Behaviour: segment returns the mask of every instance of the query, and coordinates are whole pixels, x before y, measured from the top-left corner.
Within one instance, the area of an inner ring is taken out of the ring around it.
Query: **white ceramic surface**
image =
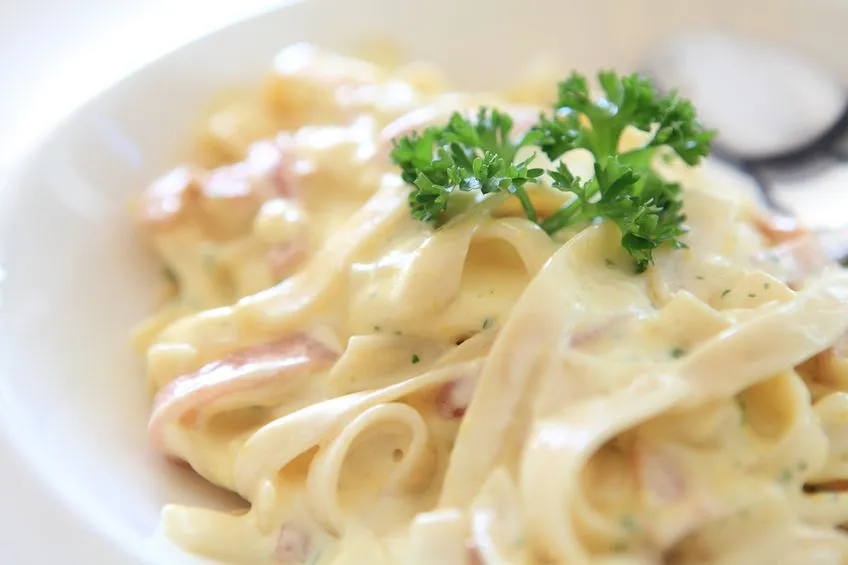
[[[145,439],[147,400],[139,363],[124,341],[128,328],[151,308],[156,265],[134,233],[124,205],[130,195],[185,154],[187,140],[204,102],[220,88],[260,78],[278,48],[301,39],[340,49],[374,33],[397,36],[415,57],[445,64],[459,85],[488,86],[505,83],[526,61],[537,55],[556,55],[565,65],[590,70],[601,65],[632,69],[661,40],[686,30],[719,27],[781,42],[818,58],[844,76],[848,76],[843,23],[848,21],[848,3],[831,0],[779,1],[681,0],[559,0],[427,0],[308,0],[217,32],[151,64],[89,102],[58,127],[19,169],[3,193],[0,221],[0,258],[7,274],[0,291],[0,499],[29,508],[27,512],[1,514],[0,546],[21,549],[12,565],[70,564],[135,565],[139,563],[197,563],[192,558],[169,552],[150,542],[160,506],[168,500],[221,504],[221,497],[186,473],[173,470],[148,449]]]
[[[279,0],[109,0],[0,0],[0,84],[7,85],[0,93],[0,180],[18,156],[53,125],[93,94],[139,65],[223,24],[278,4]]]

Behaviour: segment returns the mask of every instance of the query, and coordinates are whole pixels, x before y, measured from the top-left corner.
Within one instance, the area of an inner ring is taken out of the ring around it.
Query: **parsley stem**
[[[509,193],[515,195],[519,200],[526,216],[532,222],[537,223],[537,214],[534,206],[526,190],[522,188],[518,188],[511,184],[507,189]]]
[[[574,219],[580,211],[580,199],[575,197],[549,217],[544,220],[541,224],[542,229],[547,233],[551,235],[564,228],[574,223]]]

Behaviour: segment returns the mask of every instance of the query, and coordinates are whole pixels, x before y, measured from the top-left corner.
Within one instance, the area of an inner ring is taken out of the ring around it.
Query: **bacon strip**
[[[156,180],[142,192],[138,213],[141,224],[153,228],[166,228],[190,211],[199,211],[214,221],[219,213],[232,212],[232,206],[237,204],[244,208],[251,219],[262,203],[272,198],[293,198],[297,195],[295,178],[288,155],[287,145],[282,138],[279,142],[259,141],[251,146],[246,159],[241,162],[220,167],[210,171],[191,165],[179,167]]]
[[[435,402],[438,414],[445,419],[459,418],[463,417],[475,391],[479,377],[473,376],[447,382],[442,385],[437,389],[435,397]]]
[[[205,365],[197,371],[177,378],[161,389],[155,397],[148,429],[152,443],[160,450],[165,451],[164,434],[167,426],[180,422],[191,425],[202,411],[214,413],[216,409],[223,410],[222,405],[242,393],[250,393],[251,397],[271,399],[298,383],[305,377],[331,365],[337,358],[336,354],[319,342],[305,334],[297,333],[279,340],[239,351]]]
[[[274,554],[275,561],[283,565],[300,565],[304,564],[312,551],[312,542],[310,534],[302,527],[291,523],[286,523],[281,528],[278,536]]]
[[[798,220],[790,216],[778,214],[761,214],[754,218],[754,226],[771,244],[778,244],[810,234],[810,231],[803,227]]]
[[[642,492],[649,495],[654,501],[665,504],[675,502],[681,499],[685,491],[685,483],[680,469],[670,457],[655,447],[647,447],[637,444],[633,449],[631,456],[631,463],[636,484]]]
[[[771,272],[776,268],[780,271],[777,275],[792,288],[797,289],[805,279],[818,273],[831,263],[818,237],[793,217],[779,214],[767,214],[763,213],[753,219],[754,226],[772,247],[755,257],[755,263],[765,270]]]
[[[306,259],[308,250],[306,243],[302,239],[291,242],[280,244],[275,244],[270,247],[266,255],[266,259],[270,270],[273,276],[278,279],[284,278],[292,274],[303,262]]]

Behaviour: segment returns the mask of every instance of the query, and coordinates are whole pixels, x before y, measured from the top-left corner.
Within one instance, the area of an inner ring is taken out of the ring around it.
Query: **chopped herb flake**
[[[611,267],[615,267],[616,265],[616,263],[610,259],[606,257],[605,262],[606,266]]]
[[[382,331],[381,330],[381,326],[377,325],[374,325],[373,327],[373,331],[378,332]]]
[[[748,297],[751,298],[755,298],[756,296],[756,294],[754,293],[748,293]]]
[[[739,407],[741,415],[741,425],[745,425],[747,421],[747,406],[743,398],[737,396],[736,401]]]
[[[686,354],[686,350],[680,347],[673,347],[670,351],[669,353],[672,358],[678,359],[682,357]]]
[[[411,360],[413,364],[416,364],[420,362],[420,358],[417,354],[413,354]]]
[[[622,528],[626,530],[631,531],[636,530],[638,525],[635,517],[631,514],[625,514],[620,518],[619,522]]]
[[[695,279],[696,278],[698,280],[704,280],[704,277],[700,275],[696,275]]]
[[[216,258],[214,253],[210,251],[206,251],[203,255],[203,265],[206,270],[212,270],[216,269],[217,263]]]
[[[487,317],[483,320],[482,325],[482,329],[485,329],[484,330],[489,328],[493,325],[494,321],[492,318]]]
[[[305,565],[317,565],[323,553],[323,549],[319,549],[311,553]]]
[[[765,284],[764,282],[763,288],[765,289],[769,289],[770,287],[770,283],[766,282]]]
[[[731,291],[730,289],[726,289],[721,293],[721,297],[722,299],[726,297]]]
[[[171,268],[167,266],[163,268],[163,275],[167,281],[173,284],[178,284],[178,279],[176,274]]]

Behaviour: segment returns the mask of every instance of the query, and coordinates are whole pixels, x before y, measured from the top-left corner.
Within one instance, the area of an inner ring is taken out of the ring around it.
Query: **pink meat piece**
[[[254,213],[263,202],[273,198],[297,198],[297,192],[290,153],[285,143],[278,143],[270,141],[259,141],[251,146],[245,161],[216,168],[210,171],[191,165],[179,167],[153,182],[142,194],[138,213],[141,223],[152,227],[166,225],[195,208],[213,216],[221,209],[215,204],[239,205],[239,210],[244,209],[249,213]]]
[[[613,332],[618,326],[633,317],[629,314],[620,314],[575,332],[571,337],[570,342],[571,347],[578,349],[590,346],[596,343]]]
[[[756,216],[754,220],[754,225],[759,232],[772,244],[779,244],[811,233],[802,226],[798,220],[793,217],[780,214],[764,214]]]
[[[290,523],[286,523],[281,528],[278,536],[274,554],[275,561],[283,565],[301,565],[305,563],[312,551],[312,544],[311,535],[302,527],[298,525]]]
[[[302,238],[294,241],[280,244],[271,245],[267,253],[266,257],[269,268],[273,276],[277,279],[281,279],[291,275],[304,260],[308,251],[306,243]]]
[[[766,271],[795,289],[799,288],[803,281],[819,273],[832,263],[817,237],[810,233],[786,240],[772,248],[757,254],[753,259],[754,265]]]
[[[446,419],[459,418],[463,417],[468,406],[472,398],[480,376],[475,375],[447,382],[443,384],[436,390],[435,401],[437,412],[441,417]]]
[[[163,443],[165,429],[170,425],[182,421],[190,424],[200,412],[212,410],[218,402],[232,395],[247,392],[278,391],[283,381],[295,383],[298,379],[329,366],[337,359],[338,355],[316,340],[303,333],[297,333],[278,340],[235,352],[219,360],[208,363],[195,372],[178,377],[160,390],[155,397],[148,429],[151,440],[158,449],[165,451]]]
[[[150,225],[157,225],[166,223],[174,218],[182,212],[188,199],[201,192],[204,181],[205,172],[195,166],[181,166],[169,172],[156,180],[144,190],[141,196],[138,215],[143,224]]]
[[[642,491],[652,496],[656,501],[664,503],[672,503],[681,499],[685,491],[685,485],[681,470],[676,462],[666,453],[656,447],[636,445],[632,453],[632,466],[636,484]]]

